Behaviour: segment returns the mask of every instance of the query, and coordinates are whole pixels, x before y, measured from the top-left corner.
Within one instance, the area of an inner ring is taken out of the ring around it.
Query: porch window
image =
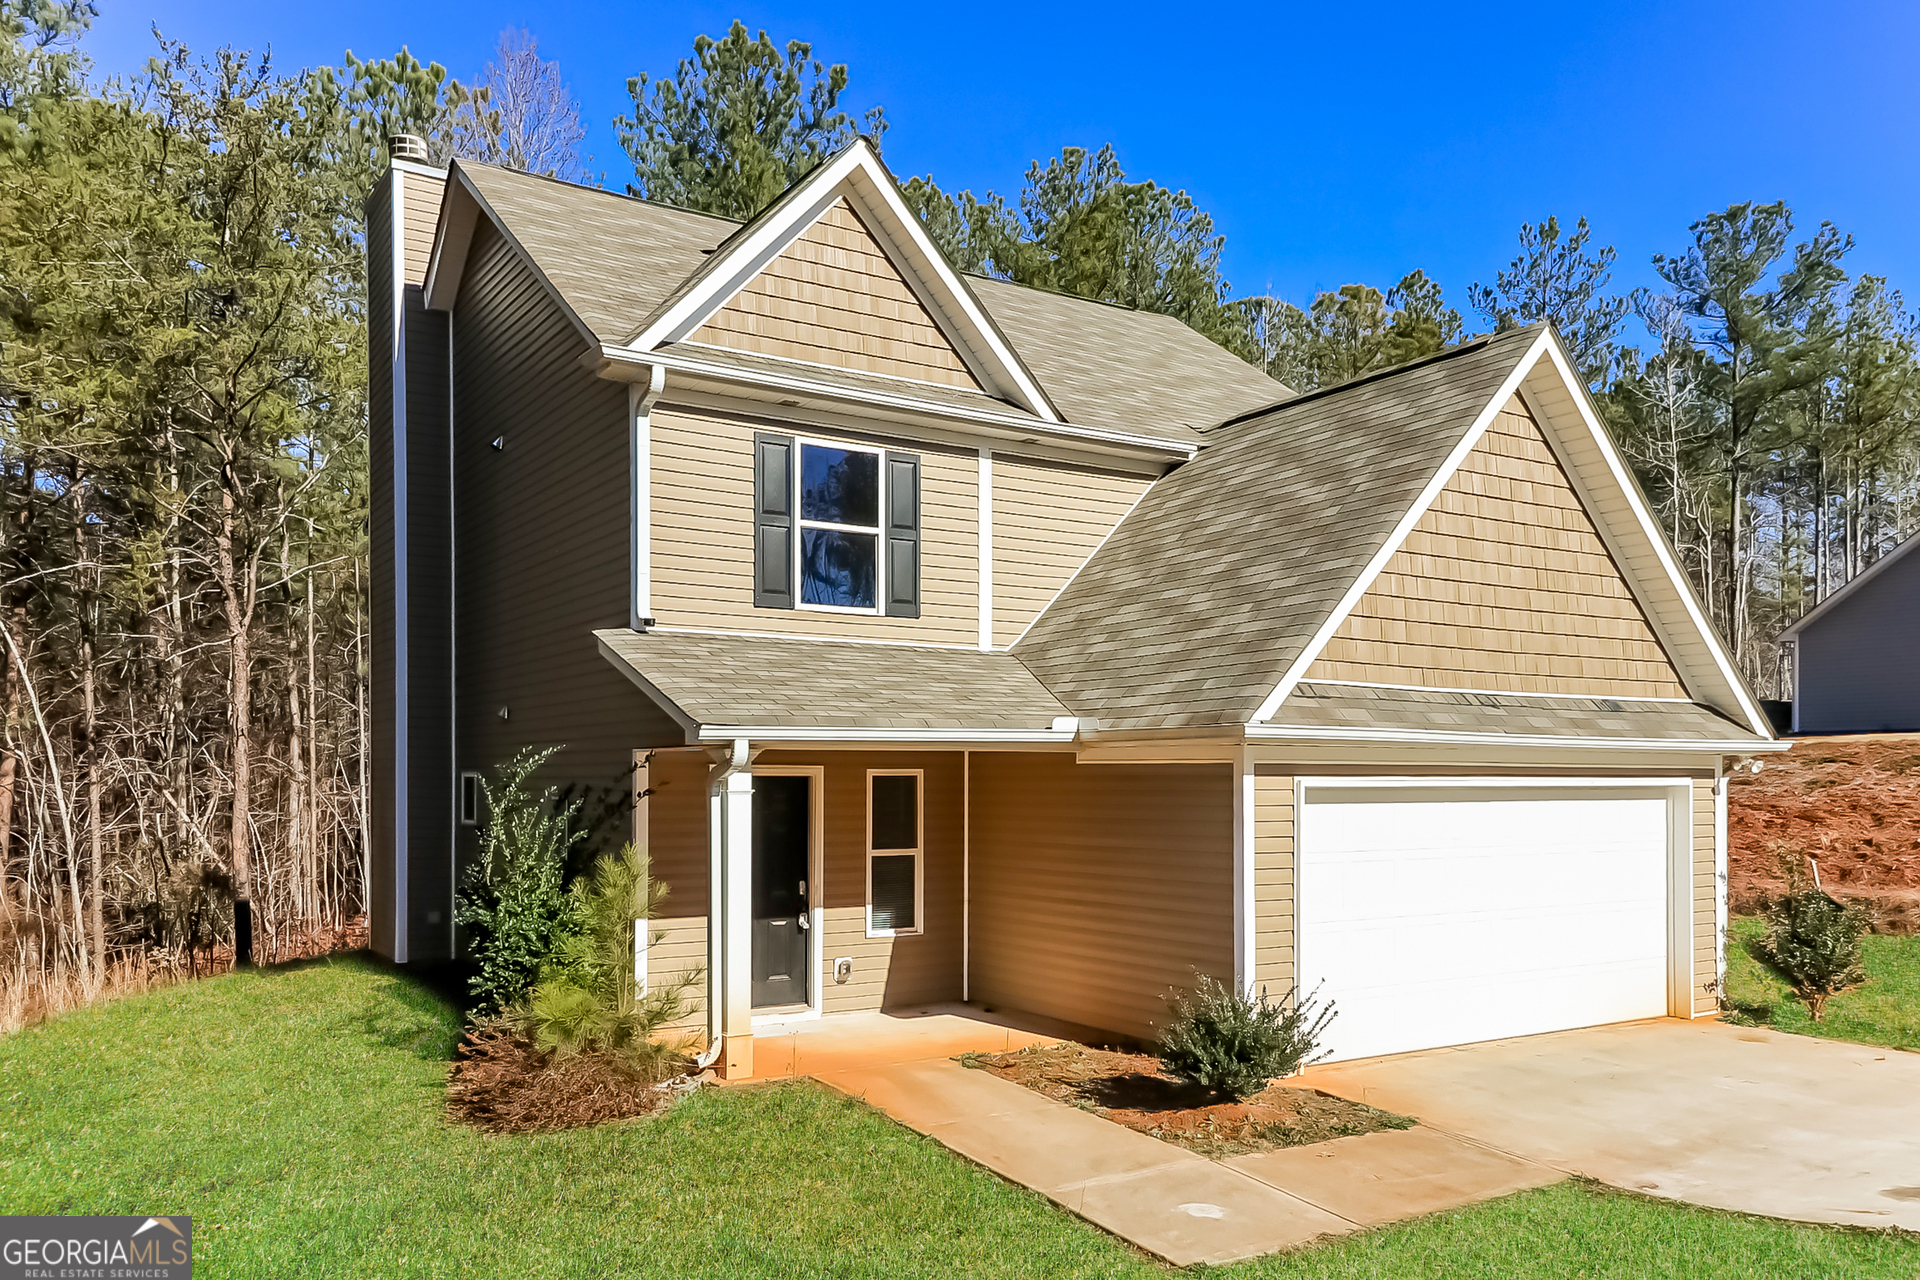
[[[868,773],[869,786],[867,932],[871,938],[922,933],[923,770],[875,770]]]

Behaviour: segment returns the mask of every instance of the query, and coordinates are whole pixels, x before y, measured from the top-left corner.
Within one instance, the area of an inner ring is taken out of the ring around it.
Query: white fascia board
[[[791,374],[704,361],[675,352],[643,351],[611,344],[599,344],[600,359],[611,365],[636,368],[663,367],[671,371],[900,412],[937,417],[1030,436],[1152,452],[1170,461],[1188,461],[1198,453],[1199,445],[1069,423],[1056,418],[1043,421],[990,408],[986,397],[978,408],[916,397],[904,389],[898,393],[862,388],[807,377],[801,365]]]
[[[450,311],[454,304],[481,209],[480,204],[464,180],[456,181],[448,174],[448,179],[439,214],[425,281],[423,303],[429,310]]]
[[[1747,690],[1746,683],[1724,649],[1642,495],[1637,481],[1615,448],[1610,435],[1594,411],[1586,387],[1577,379],[1563,350],[1550,331],[1543,335],[1547,359],[1552,363],[1615,484],[1621,490],[1667,579],[1667,585],[1675,593],[1697,635],[1712,657],[1716,669],[1750,728],[1764,739],[1773,739],[1772,727]]]
[[[701,742],[720,742],[743,738],[759,742],[945,743],[949,744],[1070,743],[1076,738],[1077,729],[1020,729],[1010,730],[811,726],[796,727],[704,726],[698,731]]]
[[[1805,628],[1817,621],[1896,562],[1920,546],[1920,532],[1916,532],[1889,551],[1779,633],[1776,640],[1796,639]]]
[[[1304,727],[1249,724],[1245,730],[1250,741],[1352,742],[1489,746],[1503,746],[1536,749],[1671,751],[1745,755],[1788,750],[1793,743],[1770,739],[1710,740],[1583,737],[1348,727]]]
[[[890,246],[907,258],[910,278],[928,293],[934,315],[958,331],[947,333],[973,360],[976,373],[1046,422],[1057,422],[1060,416],[994,324],[925,233],[869,144],[860,139],[808,176],[793,197],[741,237],[701,281],[627,344],[633,353],[648,352],[689,335],[848,191],[879,221]]]
[[[449,197],[456,188],[493,222],[496,229],[533,273],[547,295],[573,325],[590,347],[597,348],[601,340],[578,315],[505,222],[494,211],[456,160],[447,174]],[[433,310],[450,310],[457,294],[471,239],[469,227],[465,243],[455,244],[450,235],[444,239],[437,228],[433,253],[429,263],[425,304]],[[443,197],[443,223],[446,207],[454,201]],[[442,271],[443,246],[446,254],[447,269]]]
[[[1549,332],[1544,332],[1525,352],[1406,513],[1251,718],[1254,725],[1271,719],[1358,603],[1476,445],[1506,402],[1511,398],[1551,340]]]
[[[689,716],[670,698],[628,662],[603,639],[597,639],[598,648],[603,658],[612,664],[650,699],[672,718],[684,733],[688,744],[710,740],[701,730],[699,723]],[[729,733],[728,738],[743,736]]]

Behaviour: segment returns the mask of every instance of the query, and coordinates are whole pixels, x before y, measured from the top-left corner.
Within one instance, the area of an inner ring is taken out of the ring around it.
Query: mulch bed
[[[1315,1090],[1272,1083],[1245,1102],[1222,1101],[1202,1088],[1164,1074],[1156,1057],[1063,1043],[998,1054],[969,1054],[959,1061],[1136,1130],[1213,1158],[1292,1147],[1382,1130],[1412,1128],[1413,1120]]]
[[[500,1027],[484,1027],[468,1032],[459,1046],[448,1080],[448,1111],[452,1119],[495,1133],[556,1131],[645,1116],[662,1110],[682,1096],[691,1083],[681,1079],[663,1085],[648,1077],[636,1074],[617,1061],[584,1053],[560,1060],[527,1045]]]
[[[1839,900],[1859,902],[1873,913],[1875,933],[1920,933],[1920,735],[1877,735],[1870,738],[1811,738],[1798,741],[1791,751],[1767,757],[1761,774],[1733,774],[1729,787],[1729,861],[1731,910],[1743,914],[1759,914],[1784,892],[1779,860],[1783,852],[1815,858],[1824,888]]]

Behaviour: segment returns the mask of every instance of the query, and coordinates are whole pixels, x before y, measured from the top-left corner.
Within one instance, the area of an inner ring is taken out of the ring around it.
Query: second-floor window
[[[919,618],[920,554],[920,457],[865,444],[761,433],[754,437],[754,604],[759,607],[815,609]]]
[[[800,604],[864,610],[875,609],[881,571],[880,544],[881,452],[877,449],[822,444],[799,440],[799,598]]]

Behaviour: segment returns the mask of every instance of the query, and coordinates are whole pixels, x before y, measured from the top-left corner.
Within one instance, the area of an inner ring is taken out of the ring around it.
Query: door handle
[[[811,926],[807,914],[803,912],[797,916],[797,922],[800,929],[805,930],[809,930]]]

